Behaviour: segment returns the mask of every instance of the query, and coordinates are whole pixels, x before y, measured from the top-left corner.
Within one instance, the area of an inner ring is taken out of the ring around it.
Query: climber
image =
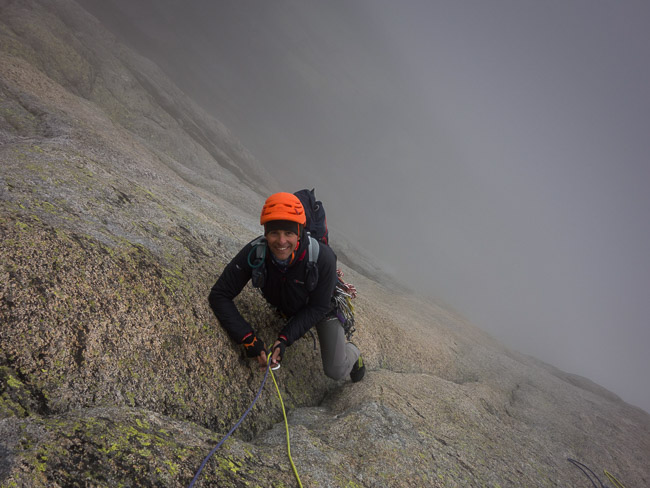
[[[233,340],[244,347],[248,357],[257,359],[261,368],[265,370],[267,363],[267,350],[251,326],[240,314],[233,301],[251,278],[254,286],[259,287],[265,299],[288,319],[269,352],[271,368],[278,367],[287,348],[315,325],[320,345],[323,367],[326,376],[338,381],[349,375],[353,382],[361,381],[365,373],[365,366],[358,347],[346,339],[343,326],[336,316],[332,299],[337,281],[336,256],[328,246],[310,236],[305,230],[306,218],[304,207],[296,196],[290,193],[275,193],[266,200],[261,213],[260,222],[264,227],[264,238],[257,238],[246,245],[226,267],[209,294],[209,303],[221,325]],[[312,255],[318,256],[314,263]]]

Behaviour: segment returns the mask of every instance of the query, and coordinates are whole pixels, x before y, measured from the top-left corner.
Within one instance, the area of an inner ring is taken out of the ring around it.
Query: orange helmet
[[[296,222],[304,226],[306,223],[306,215],[302,204],[298,198],[294,194],[283,192],[272,194],[268,197],[264,205],[261,213],[260,222],[263,225],[270,221],[281,220]]]

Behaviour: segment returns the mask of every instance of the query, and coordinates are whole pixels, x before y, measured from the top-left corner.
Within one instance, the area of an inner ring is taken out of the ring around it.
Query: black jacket
[[[313,326],[325,317],[332,308],[332,297],[337,280],[336,267],[336,255],[327,245],[319,243],[320,249],[317,262],[318,274],[318,281],[314,290],[309,292],[305,286],[308,258],[308,238],[303,234],[293,263],[283,272],[273,261],[268,248],[264,265],[266,269],[266,279],[261,291],[266,300],[284,314],[289,319],[278,335],[286,336],[288,346],[301,337]],[[234,341],[240,343],[244,336],[253,331],[252,327],[240,314],[233,301],[252,277],[252,269],[248,262],[248,257],[252,249],[251,242],[243,248],[227,266],[211,290],[209,297],[209,302],[218,320]]]

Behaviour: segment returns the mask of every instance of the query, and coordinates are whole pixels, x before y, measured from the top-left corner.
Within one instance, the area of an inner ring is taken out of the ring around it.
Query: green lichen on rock
[[[0,366],[0,419],[8,417],[16,417],[23,418],[28,416],[37,409],[37,402],[33,399],[31,394],[24,384],[18,377],[15,371],[6,366]]]
[[[17,486],[43,487],[58,486],[71,486],[81,482],[95,486],[187,486],[198,468],[207,447],[217,442],[214,435],[205,429],[187,427],[173,420],[144,410],[121,408],[95,408],[70,412],[63,416],[31,417],[17,424],[13,431],[4,429],[4,433],[14,445],[13,455],[23,467],[10,473],[2,482],[2,487]],[[262,483],[272,475],[272,467],[260,465],[250,452],[218,452],[203,472],[202,481],[208,485],[229,486],[241,486],[243,480],[249,480],[253,485]]]

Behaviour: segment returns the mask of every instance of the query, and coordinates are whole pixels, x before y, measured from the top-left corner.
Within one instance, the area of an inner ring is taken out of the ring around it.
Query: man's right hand
[[[265,348],[263,342],[256,337],[252,332],[245,336],[241,343],[244,347],[247,357],[251,358],[255,357],[259,364],[261,370],[265,370],[267,366],[267,356]]]
[[[244,347],[247,357],[251,358],[255,357],[259,357],[262,353],[266,353],[264,345],[262,341],[258,339],[254,333],[251,332],[242,339],[241,343]]]

